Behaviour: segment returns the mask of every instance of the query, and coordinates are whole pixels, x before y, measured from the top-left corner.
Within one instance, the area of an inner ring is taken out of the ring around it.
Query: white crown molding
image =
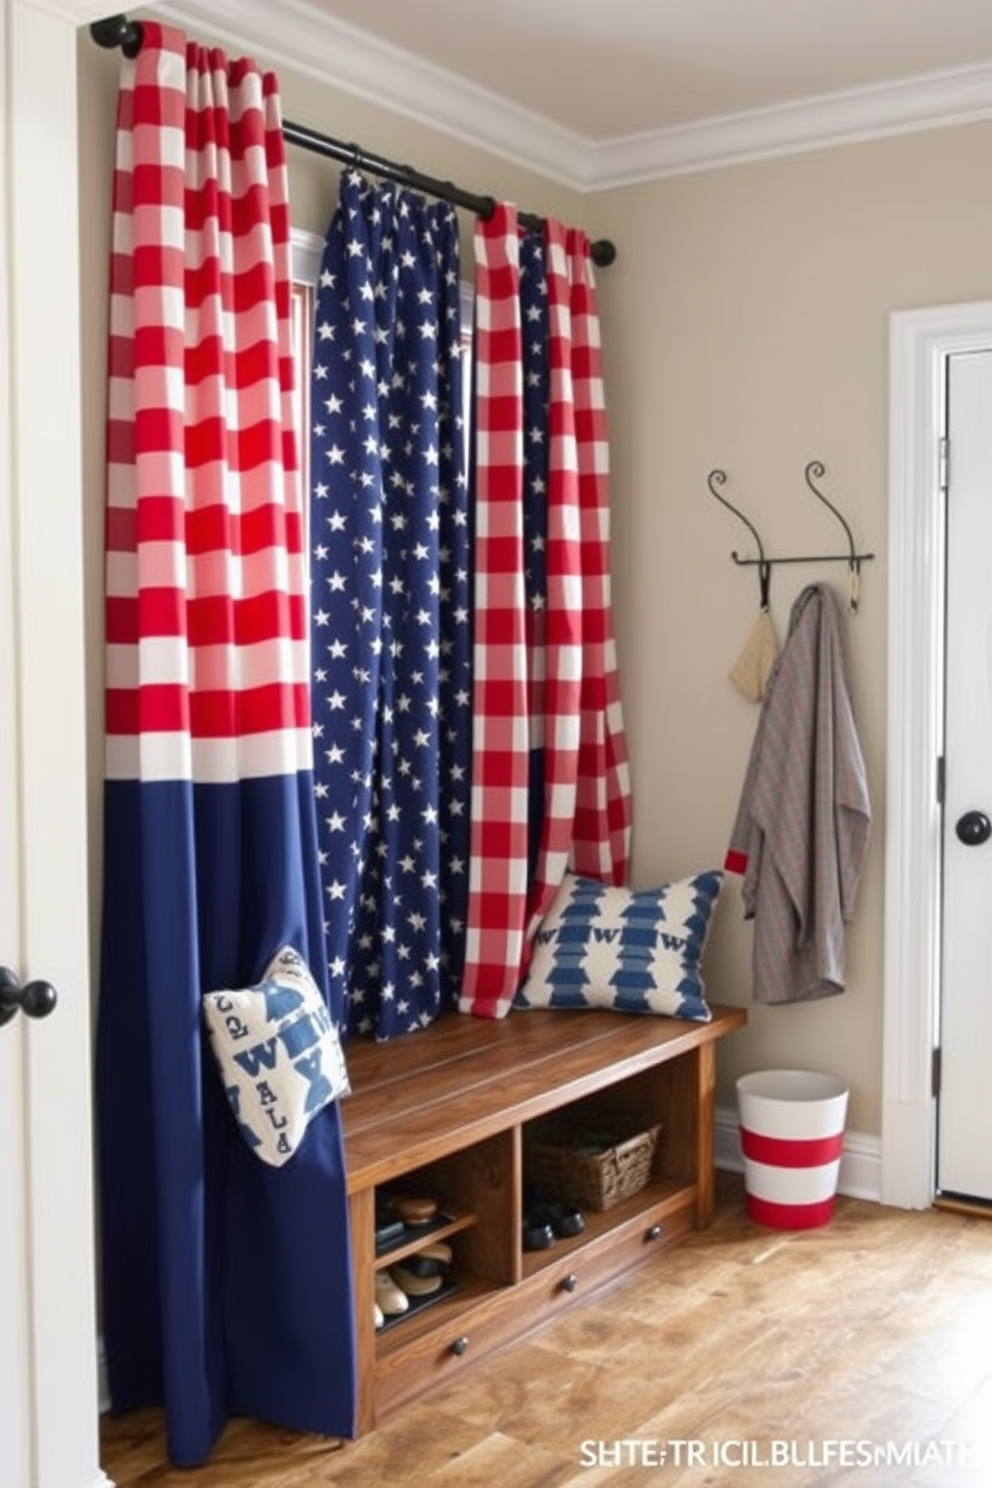
[[[316,10],[304,0],[281,0],[277,7],[260,0],[168,0],[156,6],[156,13],[181,25],[199,27],[240,48],[256,48],[275,64],[286,66],[494,155],[580,190],[590,146],[590,141],[450,72]],[[313,120],[293,120],[318,127]]]
[[[591,145],[585,189],[604,189],[672,175],[703,171],[741,163],[979,120],[992,117],[992,63],[926,75],[868,88],[840,92]]]
[[[277,65],[284,65],[577,190],[597,191],[661,178],[992,117],[992,63],[930,74],[869,88],[844,91],[631,136],[598,141],[580,135],[315,9],[307,0],[281,0],[277,7],[264,0],[169,0],[154,7],[157,13],[186,27],[201,28],[240,49],[256,49]]]

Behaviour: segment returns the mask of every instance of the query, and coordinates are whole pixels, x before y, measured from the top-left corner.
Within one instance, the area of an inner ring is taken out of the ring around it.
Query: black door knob
[[[57,1005],[57,991],[49,982],[35,979],[22,986],[17,977],[9,968],[0,966],[0,1026],[5,1025],[20,1009],[26,1016],[36,1019],[48,1016]]]
[[[987,841],[992,834],[992,822],[987,814],[979,810],[971,810],[962,815],[957,822],[955,828],[956,834],[961,842],[968,846],[978,846]]]

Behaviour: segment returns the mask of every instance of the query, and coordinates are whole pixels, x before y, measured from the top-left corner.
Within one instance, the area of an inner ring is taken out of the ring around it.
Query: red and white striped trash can
[[[736,1081],[747,1212],[752,1219],[771,1228],[794,1230],[814,1228],[827,1223],[833,1215],[849,1091],[842,1081],[828,1074],[802,1070],[781,1070],[751,1073]]]

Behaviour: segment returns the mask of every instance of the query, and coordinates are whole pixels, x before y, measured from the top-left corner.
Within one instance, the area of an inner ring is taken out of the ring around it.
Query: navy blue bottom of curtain
[[[236,1129],[203,1027],[199,1002],[204,991],[251,985],[279,948],[290,943],[306,958],[319,985],[326,986],[310,777],[306,774],[227,785],[109,782],[105,789],[103,959],[97,1041],[97,1082],[102,1241],[102,1310],[112,1407],[116,1412],[164,1403],[169,1454],[178,1466],[193,1466],[207,1458],[229,1414],[246,1414],[296,1429],[349,1437],[354,1431],[355,1379],[350,1255],[340,1114],[333,1104],[313,1119],[297,1152],[281,1169],[253,1156]]]

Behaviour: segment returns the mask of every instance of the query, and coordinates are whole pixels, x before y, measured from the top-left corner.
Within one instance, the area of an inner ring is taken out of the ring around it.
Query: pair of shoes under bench
[[[379,1314],[383,1314],[383,1321],[387,1317],[400,1315],[409,1309],[409,1299],[406,1293],[393,1278],[389,1269],[383,1268],[374,1271],[376,1318],[378,1327],[382,1325],[379,1321]]]
[[[408,1297],[415,1299],[432,1295],[441,1290],[453,1258],[451,1247],[444,1242],[434,1242],[423,1246],[400,1262],[390,1268],[392,1279]]]
[[[584,1216],[577,1207],[562,1201],[549,1200],[539,1193],[529,1192],[525,1197],[522,1240],[524,1251],[543,1250],[553,1245],[556,1239],[577,1235],[585,1230]]]
[[[451,1247],[443,1242],[436,1242],[423,1247],[393,1267],[377,1269],[375,1275],[376,1328],[383,1326],[386,1316],[399,1316],[409,1309],[411,1298],[417,1299],[431,1295],[440,1290],[452,1259]]]

